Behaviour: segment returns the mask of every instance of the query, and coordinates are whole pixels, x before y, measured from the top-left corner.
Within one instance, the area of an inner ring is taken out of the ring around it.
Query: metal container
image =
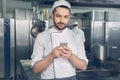
[[[100,44],[92,46],[92,53],[96,56],[94,57],[100,61],[100,62],[104,62],[108,57],[108,46],[104,45],[101,45]]]

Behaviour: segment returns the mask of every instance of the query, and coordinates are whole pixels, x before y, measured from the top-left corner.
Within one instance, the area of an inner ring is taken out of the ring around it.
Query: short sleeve
[[[38,35],[36,39],[35,40],[33,50],[33,52],[31,56],[32,62],[32,68],[36,62],[42,59],[43,59],[43,51],[44,51],[43,47],[44,49],[43,45],[42,36]]]
[[[84,41],[81,37],[81,36],[78,35],[76,40],[77,40],[78,45],[77,43],[78,47],[77,56],[81,59],[85,61],[86,61],[87,65],[88,63],[88,59],[86,55],[84,43]]]

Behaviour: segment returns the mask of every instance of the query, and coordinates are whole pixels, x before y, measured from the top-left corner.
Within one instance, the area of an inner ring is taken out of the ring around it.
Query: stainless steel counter
[[[81,71],[77,70],[77,76],[78,80],[82,80],[80,79],[85,80],[91,80],[89,79],[96,80],[120,80],[120,75],[116,76],[111,76],[111,73],[109,72],[110,71],[104,68],[89,67],[88,68],[86,71]],[[32,71],[31,64],[31,60],[20,60],[21,68],[21,79],[24,80],[41,80],[40,75],[41,74],[36,74]]]
[[[32,70],[31,64],[31,60],[20,60],[21,68],[21,78],[20,76],[21,79],[19,80],[41,80],[40,75],[41,74],[35,74]]]

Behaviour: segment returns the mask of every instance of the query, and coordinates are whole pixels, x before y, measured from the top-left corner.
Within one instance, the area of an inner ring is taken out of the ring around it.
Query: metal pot
[[[104,45],[96,44],[98,45],[93,45],[92,48],[92,53],[94,54],[95,58],[99,60],[100,62],[104,62],[108,57],[108,46]]]
[[[45,21],[36,21],[38,22],[34,22],[34,24],[32,28],[31,29],[31,34],[35,39],[36,37],[39,33],[44,31],[46,27],[46,25]]]

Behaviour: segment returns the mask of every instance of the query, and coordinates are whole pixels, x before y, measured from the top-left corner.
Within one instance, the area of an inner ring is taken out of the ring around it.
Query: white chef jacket
[[[69,44],[67,46],[71,48],[72,52],[81,59],[85,60],[87,64],[88,62],[88,60],[85,54],[84,43],[83,39],[81,39],[79,35],[75,34],[72,30],[70,30],[67,28],[62,31],[64,32],[59,33],[54,27],[50,29],[39,34],[38,35],[35,41],[34,46],[33,52],[31,57],[32,59],[32,65],[33,67],[35,63],[39,60],[41,60],[46,56],[51,53],[52,49],[55,47],[60,45],[60,43],[65,43]],[[74,66],[73,67],[69,60],[61,58],[61,57],[58,58],[54,59],[52,63],[51,63],[47,69],[41,72],[41,78],[44,79],[63,78],[70,77],[76,75],[76,70]]]

